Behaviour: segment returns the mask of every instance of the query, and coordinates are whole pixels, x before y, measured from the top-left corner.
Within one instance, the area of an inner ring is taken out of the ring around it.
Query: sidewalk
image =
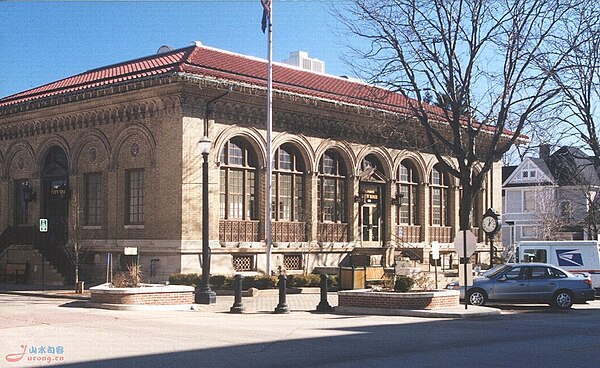
[[[349,315],[385,315],[436,318],[463,318],[500,316],[500,310],[494,308],[470,306],[466,310],[463,304],[456,307],[431,310],[389,310],[374,308],[347,308],[339,307],[331,313]],[[90,297],[89,291],[79,294],[64,287],[47,287],[43,291],[39,285],[26,285],[0,284],[0,294],[9,294],[38,297],[59,298],[87,301]],[[251,297],[242,297],[245,314],[268,313],[273,313],[279,302],[279,297],[275,292]],[[320,293],[302,293],[300,294],[287,294],[286,303],[291,313],[296,312],[315,312],[317,306],[320,302]],[[230,313],[230,309],[234,303],[234,296],[226,295],[217,295],[216,303],[208,305],[195,304],[190,308],[200,312],[213,313]],[[338,297],[336,292],[329,292],[327,298],[330,306],[337,307],[338,303]],[[135,310],[134,306],[126,310]]]
[[[62,298],[78,300],[89,300],[90,296],[89,290],[85,290],[84,293],[75,293],[75,287],[47,285],[42,289],[41,285],[13,284],[0,283],[0,294],[9,294],[29,296],[55,298]]]

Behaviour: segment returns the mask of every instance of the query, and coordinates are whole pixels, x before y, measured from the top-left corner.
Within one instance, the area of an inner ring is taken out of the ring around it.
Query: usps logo
[[[557,257],[559,266],[570,266],[572,267],[583,266],[583,261],[582,254],[576,248],[571,250],[556,250]]]

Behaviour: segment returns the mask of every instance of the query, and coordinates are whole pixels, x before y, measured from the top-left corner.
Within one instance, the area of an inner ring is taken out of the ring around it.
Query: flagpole
[[[266,270],[266,274],[270,276],[271,272],[272,246],[272,210],[271,206],[272,184],[272,164],[273,160],[272,145],[272,2],[271,0],[268,15],[268,61],[267,84],[267,131],[266,135],[267,146],[266,181],[266,191],[265,195],[266,207],[266,245],[267,249]]]

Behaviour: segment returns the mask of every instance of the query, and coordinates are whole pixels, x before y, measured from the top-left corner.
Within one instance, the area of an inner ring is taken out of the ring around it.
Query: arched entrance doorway
[[[50,261],[66,279],[70,279],[71,275],[71,268],[66,255],[64,247],[67,243],[68,237],[69,185],[68,179],[69,175],[67,157],[65,152],[61,147],[55,146],[49,149],[43,161],[41,172],[41,217],[48,219],[48,232],[44,234],[43,245],[46,248],[44,252],[48,257]]]
[[[361,172],[359,173],[360,183],[360,208],[359,217],[360,215],[361,243],[364,246],[372,246],[379,247],[383,245],[385,241],[385,211],[383,195],[387,178],[383,173],[381,162],[373,155],[367,155],[363,160],[361,164]]]

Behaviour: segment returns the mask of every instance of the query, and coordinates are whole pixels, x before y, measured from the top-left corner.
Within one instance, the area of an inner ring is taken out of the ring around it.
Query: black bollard
[[[317,313],[318,312],[330,312],[334,310],[334,308],[332,308],[328,302],[327,298],[328,288],[328,275],[326,274],[321,274],[320,277],[320,294],[321,298],[320,302],[316,308]]]
[[[279,278],[279,303],[275,309],[274,312],[277,314],[285,314],[290,313],[290,311],[287,305],[286,300],[286,283],[287,277],[284,275],[280,275]]]
[[[234,286],[235,298],[233,306],[230,308],[230,312],[240,314],[244,312],[245,308],[242,302],[242,275],[237,273],[234,277]]]

